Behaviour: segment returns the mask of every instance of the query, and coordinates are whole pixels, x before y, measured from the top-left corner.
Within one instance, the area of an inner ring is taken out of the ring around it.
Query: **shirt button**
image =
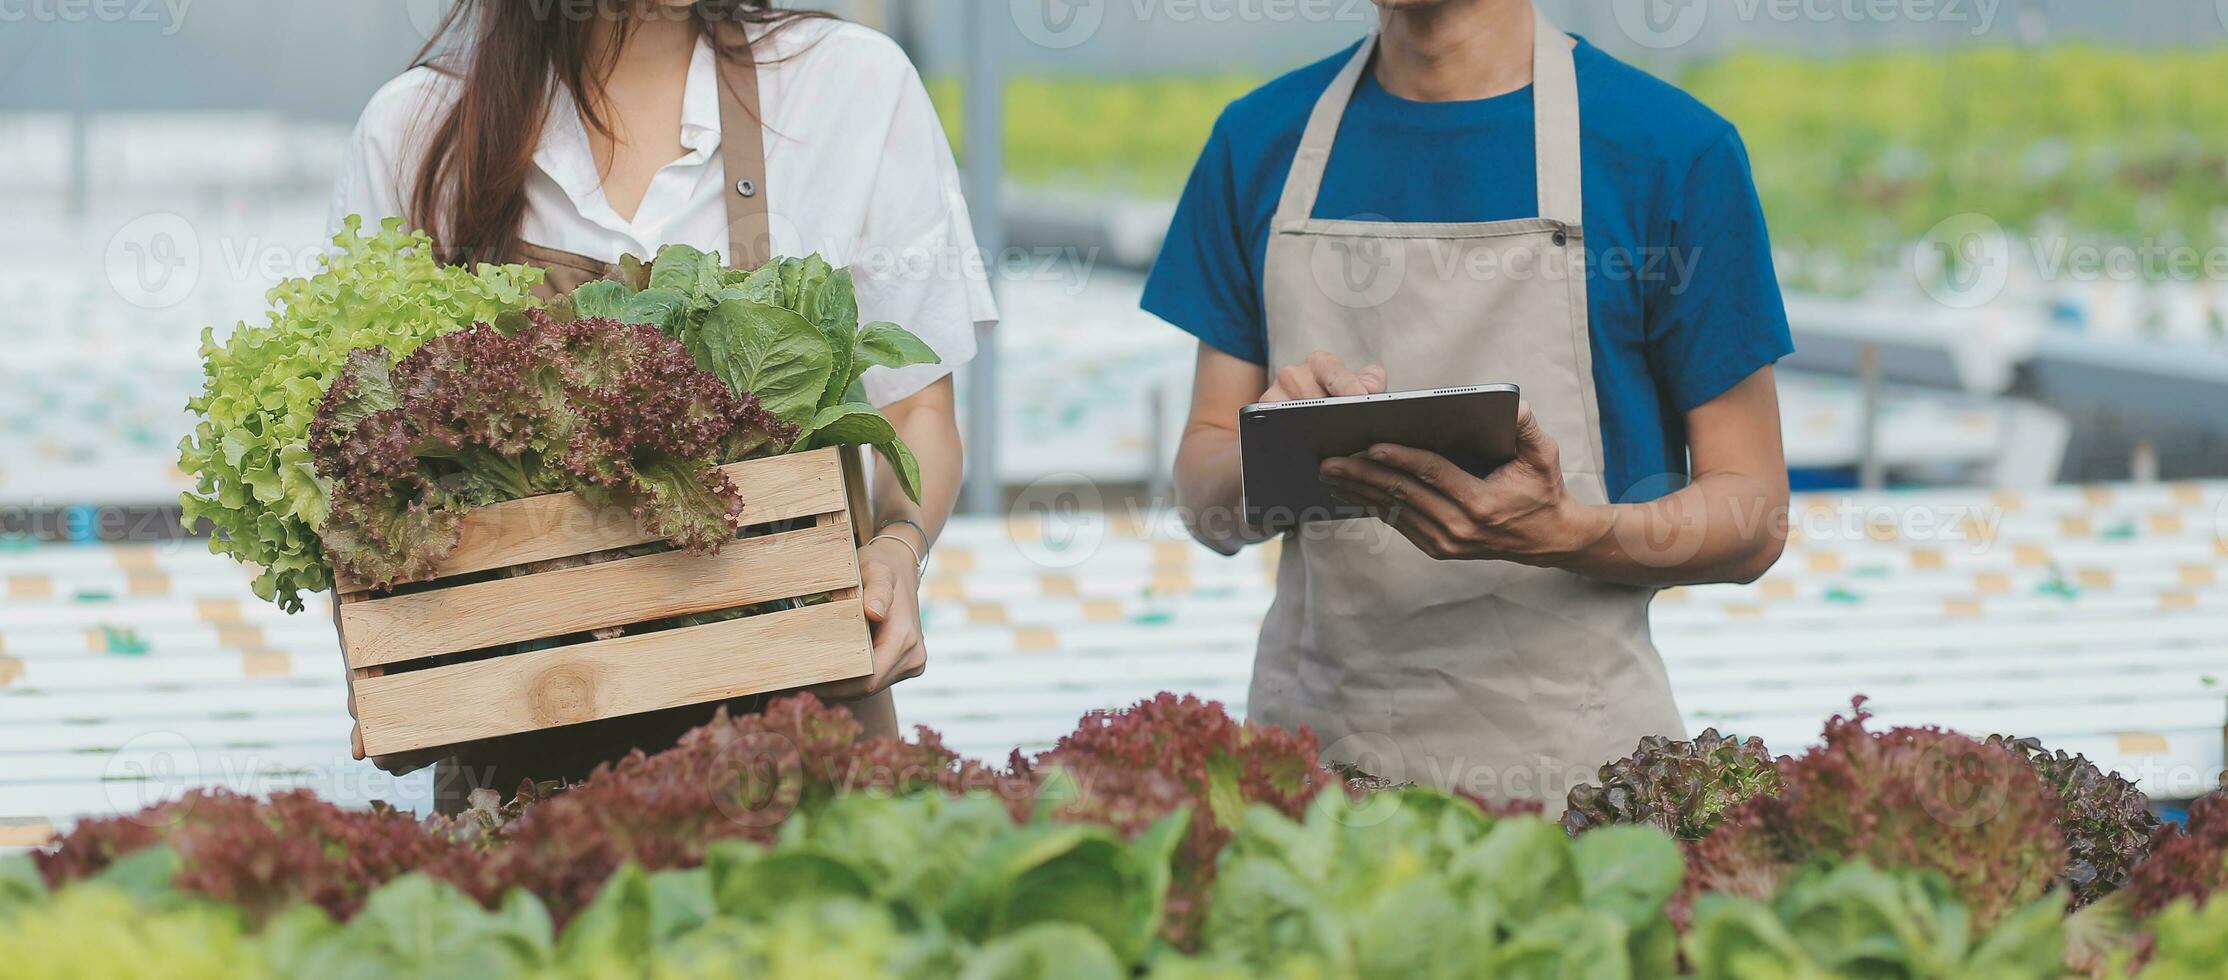
[[[754,181],[748,178],[743,178],[736,181],[735,188],[737,193],[746,198],[754,197],[757,193],[758,188]]]

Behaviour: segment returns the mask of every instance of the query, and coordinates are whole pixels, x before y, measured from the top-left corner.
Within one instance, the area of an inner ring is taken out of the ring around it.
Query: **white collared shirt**
[[[907,396],[950,373],[975,355],[975,328],[998,320],[947,137],[916,69],[895,42],[868,28],[839,20],[799,22],[759,48],[760,110],[765,117],[766,173],[761,182],[768,197],[773,250],[779,255],[821,254],[834,265],[853,268],[862,322],[886,319],[913,331],[941,356],[943,363],[893,371],[874,367],[863,378],[869,399],[882,406]],[[524,241],[610,263],[627,254],[648,257],[668,243],[724,253],[729,250],[726,194],[733,193],[722,156],[717,66],[710,44],[700,39],[688,74],[680,137],[685,154],[656,172],[632,221],[622,218],[606,199],[584,126],[569,92],[557,87],[527,183]],[[455,97],[456,78],[422,66],[398,77],[375,93],[359,122],[337,178],[329,217],[333,235],[348,214],[362,214],[368,223],[403,215],[423,157],[423,137]]]

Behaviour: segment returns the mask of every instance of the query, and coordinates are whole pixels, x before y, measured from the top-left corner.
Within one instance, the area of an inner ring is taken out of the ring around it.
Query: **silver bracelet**
[[[867,541],[868,546],[877,541],[886,539],[895,541],[905,548],[916,560],[916,576],[925,576],[926,558],[919,549],[908,540],[900,536],[887,533],[878,533]],[[915,524],[916,530],[919,525]],[[913,523],[908,521],[903,523]]]

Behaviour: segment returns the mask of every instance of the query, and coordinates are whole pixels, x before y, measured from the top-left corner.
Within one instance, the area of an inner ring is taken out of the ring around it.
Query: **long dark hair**
[[[408,197],[409,221],[433,236],[446,262],[494,261],[518,246],[526,204],[525,188],[539,136],[548,116],[551,79],[571,92],[587,128],[609,140],[615,134],[604,114],[605,76],[650,0],[458,0],[414,60],[457,76],[462,89],[453,104],[429,131],[423,164]],[[805,18],[827,17],[823,12],[777,9],[773,0],[699,0],[685,12],[723,60],[741,56],[745,26],[768,26],[762,39]]]

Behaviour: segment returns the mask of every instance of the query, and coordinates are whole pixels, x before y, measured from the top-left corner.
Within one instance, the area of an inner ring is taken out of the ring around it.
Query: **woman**
[[[521,262],[549,268],[552,294],[610,274],[622,255],[650,256],[666,244],[720,252],[732,267],[752,267],[773,256],[818,254],[854,272],[862,321],[887,320],[906,326],[938,351],[942,364],[867,373],[864,387],[919,458],[924,493],[916,506],[883,471],[874,484],[875,535],[859,552],[865,603],[874,631],[874,676],[820,690],[831,699],[849,699],[870,733],[896,733],[888,687],[921,673],[925,664],[918,612],[919,567],[954,505],[963,467],[950,371],[974,355],[974,330],[997,319],[986,281],[963,274],[976,248],[949,145],[918,74],[898,46],[876,32],[817,13],[775,10],[768,0],[463,0],[419,56],[450,49],[383,87],[365,110],[338,178],[331,213],[335,234],[347,215],[400,216],[429,232],[451,262]],[[436,781],[437,805],[453,811],[473,787],[513,790],[521,779],[573,779],[636,748],[656,752],[709,715],[702,707],[606,721],[474,746]],[[383,757],[381,768],[407,772],[431,760]]]

